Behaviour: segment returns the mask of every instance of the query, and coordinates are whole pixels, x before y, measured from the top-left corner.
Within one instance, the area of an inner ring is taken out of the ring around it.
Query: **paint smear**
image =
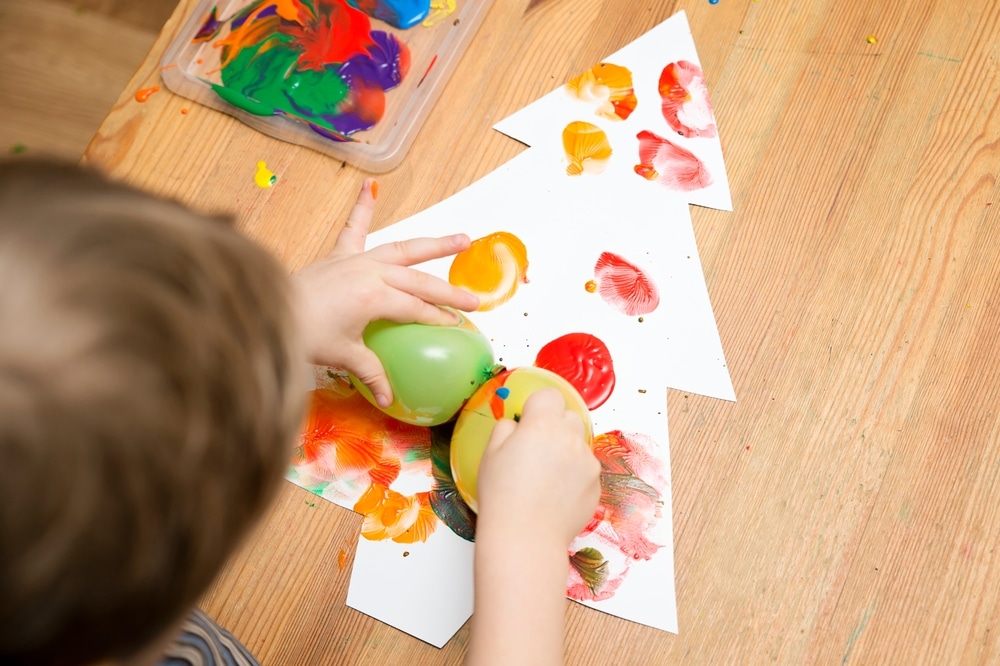
[[[374,127],[385,112],[385,92],[398,86],[408,73],[410,62],[409,48],[392,33],[372,29],[368,14],[343,0],[259,0],[221,21],[214,12],[210,13],[193,39],[195,43],[210,41],[219,52],[221,84],[212,84],[213,90],[227,102],[257,116],[286,115],[304,122],[317,133],[332,140],[347,141],[353,133]],[[389,12],[401,18],[413,3],[409,1],[358,0],[356,4],[375,14]]]
[[[451,440],[454,428],[454,422],[431,427],[431,455],[434,484],[430,494],[430,505],[437,517],[458,536],[468,541],[474,541],[476,522],[476,515],[461,498],[453,477],[450,461]]]
[[[634,166],[634,172],[650,181],[657,182],[671,190],[680,191],[691,191],[708,187],[712,182],[712,178],[703,162],[688,150],[646,129],[636,134],[639,141],[639,157],[640,163]]]
[[[714,115],[701,68],[693,62],[681,60],[670,64],[663,69],[659,81],[659,91],[662,101],[662,113],[669,126],[677,133],[687,138],[698,137],[715,137],[717,133]]]
[[[657,287],[651,277],[639,267],[620,256],[610,252],[602,252],[595,265],[594,272],[598,287],[598,292],[604,301],[625,315],[632,316],[647,314],[652,312],[659,306],[659,296]]]
[[[582,396],[589,410],[594,410],[601,406],[612,394],[616,381],[611,354],[605,343],[595,336],[587,333],[570,333],[555,339],[543,346],[537,354],[534,365],[552,371],[567,380]]]
[[[615,430],[598,435],[594,439],[593,450],[601,465],[601,500],[591,522],[570,546],[570,566],[567,595],[576,600],[600,601],[611,597],[625,579],[633,562],[651,559],[661,546],[653,542],[649,535],[661,518],[664,502],[661,495],[670,487],[664,465],[653,453],[658,444],[646,435]]]
[[[592,100],[598,103],[597,112],[599,116],[613,120],[623,120],[628,118],[637,106],[637,99],[634,93],[632,74],[626,67],[608,63],[599,63],[580,75],[570,80],[566,85],[568,91],[577,98],[588,101]]]
[[[431,12],[426,19],[422,22],[422,26],[427,27],[432,27],[456,11],[456,0],[431,0],[430,5]]]
[[[434,483],[431,467],[431,436],[428,429],[396,421],[375,408],[355,390],[335,380],[324,388],[312,391],[306,424],[299,438],[292,462],[296,482],[312,492],[348,505],[363,515],[362,536],[372,540],[388,539],[401,543],[425,541],[436,528],[438,521],[430,505],[430,492]]]
[[[350,5],[362,11],[370,17],[381,20],[399,29],[408,29],[422,22],[429,14],[431,7],[431,0],[348,0]]]
[[[135,93],[134,97],[137,102],[144,103],[155,93],[162,89],[157,85],[148,87],[139,90]]]
[[[528,261],[526,247],[518,237],[508,232],[498,232],[472,241],[469,248],[457,254],[451,264],[448,280],[452,284],[468,290],[480,298],[479,311],[489,311],[510,300],[521,284],[528,282],[527,275]]]
[[[254,181],[257,186],[263,188],[271,188],[276,182],[277,176],[267,168],[265,161],[257,161],[257,169],[254,177]]]
[[[338,554],[338,567],[339,571],[343,571],[346,565],[347,561],[347,554],[345,549],[341,549]]]
[[[606,133],[595,125],[582,121],[573,121],[564,128],[562,135],[563,147],[569,164],[566,168],[567,175],[581,175],[584,171],[595,172],[602,172],[612,154],[612,149]]]

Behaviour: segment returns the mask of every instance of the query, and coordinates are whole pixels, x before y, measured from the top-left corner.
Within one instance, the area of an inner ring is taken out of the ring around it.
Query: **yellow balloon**
[[[453,478],[460,495],[473,511],[478,512],[477,489],[479,465],[495,425],[499,419],[519,419],[527,399],[532,393],[545,388],[556,388],[563,394],[567,408],[579,415],[585,427],[585,437],[589,443],[593,438],[593,429],[589,411],[585,402],[576,389],[567,381],[553,372],[538,367],[524,367],[502,372],[479,387],[460,412],[451,440],[450,460]]]

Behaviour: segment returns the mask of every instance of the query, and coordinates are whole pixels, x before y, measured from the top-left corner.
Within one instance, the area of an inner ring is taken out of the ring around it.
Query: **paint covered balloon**
[[[453,477],[461,498],[474,510],[478,512],[477,487],[479,465],[495,424],[501,419],[519,419],[526,401],[531,394],[545,388],[557,388],[564,397],[567,408],[579,415],[585,427],[585,436],[588,442],[592,441],[593,430],[589,411],[582,397],[570,383],[555,373],[536,367],[523,367],[504,371],[483,384],[468,401],[460,413],[452,436],[450,458]]]
[[[457,313],[460,319],[459,323],[451,326],[438,326],[415,323],[401,324],[381,320],[370,323],[364,330],[363,339],[367,347],[375,353],[383,365],[393,392],[393,403],[381,411],[400,421],[421,426],[437,425],[452,419],[477,388],[502,368],[495,364],[492,347],[485,336],[462,313]],[[372,404],[377,404],[371,392],[360,380],[352,376],[353,383]]]

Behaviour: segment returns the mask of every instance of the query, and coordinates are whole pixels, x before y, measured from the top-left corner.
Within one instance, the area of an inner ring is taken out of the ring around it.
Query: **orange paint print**
[[[511,299],[521,284],[528,282],[527,275],[528,260],[526,247],[518,237],[508,232],[498,232],[472,241],[470,247],[456,255],[450,267],[448,279],[450,283],[468,290],[480,298],[479,312],[492,310]]]
[[[598,102],[597,115],[613,120],[623,120],[628,118],[637,106],[637,99],[634,93],[632,74],[628,68],[610,63],[600,63],[566,83],[567,90],[581,100],[594,100]]]
[[[575,121],[568,124],[563,130],[562,137],[565,154],[569,164],[566,169],[567,175],[579,175],[586,171],[601,172],[612,154],[612,148],[605,132],[593,124],[582,121]]]
[[[421,492],[410,495],[404,495],[379,484],[372,484],[355,505],[354,510],[364,516],[361,530],[362,536],[370,540],[391,540],[398,543],[408,543],[425,542],[436,528],[438,520],[430,505],[429,492]]]

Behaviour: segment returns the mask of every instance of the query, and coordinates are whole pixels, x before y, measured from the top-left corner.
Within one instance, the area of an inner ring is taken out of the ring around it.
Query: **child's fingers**
[[[349,215],[344,227],[337,239],[333,252],[354,254],[364,252],[367,235],[370,228],[374,210],[377,184],[373,179],[369,178],[364,181],[356,202]]]
[[[510,437],[515,431],[517,427],[517,423],[511,419],[500,419],[495,425],[487,445],[486,450],[494,450],[501,447]]]
[[[382,245],[376,247],[369,251],[369,255],[374,259],[383,263],[407,266],[418,264],[427,261],[452,255],[468,248],[470,244],[470,238],[464,234],[456,234],[449,236],[434,238],[421,237]]]
[[[387,285],[399,291],[410,295],[420,300],[430,304],[452,307],[464,311],[475,311],[479,306],[480,302],[478,297],[473,294],[442,279],[424,272],[406,267],[390,266],[385,266],[382,272],[382,278]]]
[[[383,367],[377,356],[364,345],[358,345],[350,351],[351,364],[347,369],[355,375],[371,392],[375,397],[380,407],[388,407],[392,402],[393,398],[391,388]]]
[[[551,418],[561,418],[566,411],[565,400],[559,390],[554,388],[545,388],[532,393],[525,402],[521,418],[522,423],[533,423],[536,419]]]

